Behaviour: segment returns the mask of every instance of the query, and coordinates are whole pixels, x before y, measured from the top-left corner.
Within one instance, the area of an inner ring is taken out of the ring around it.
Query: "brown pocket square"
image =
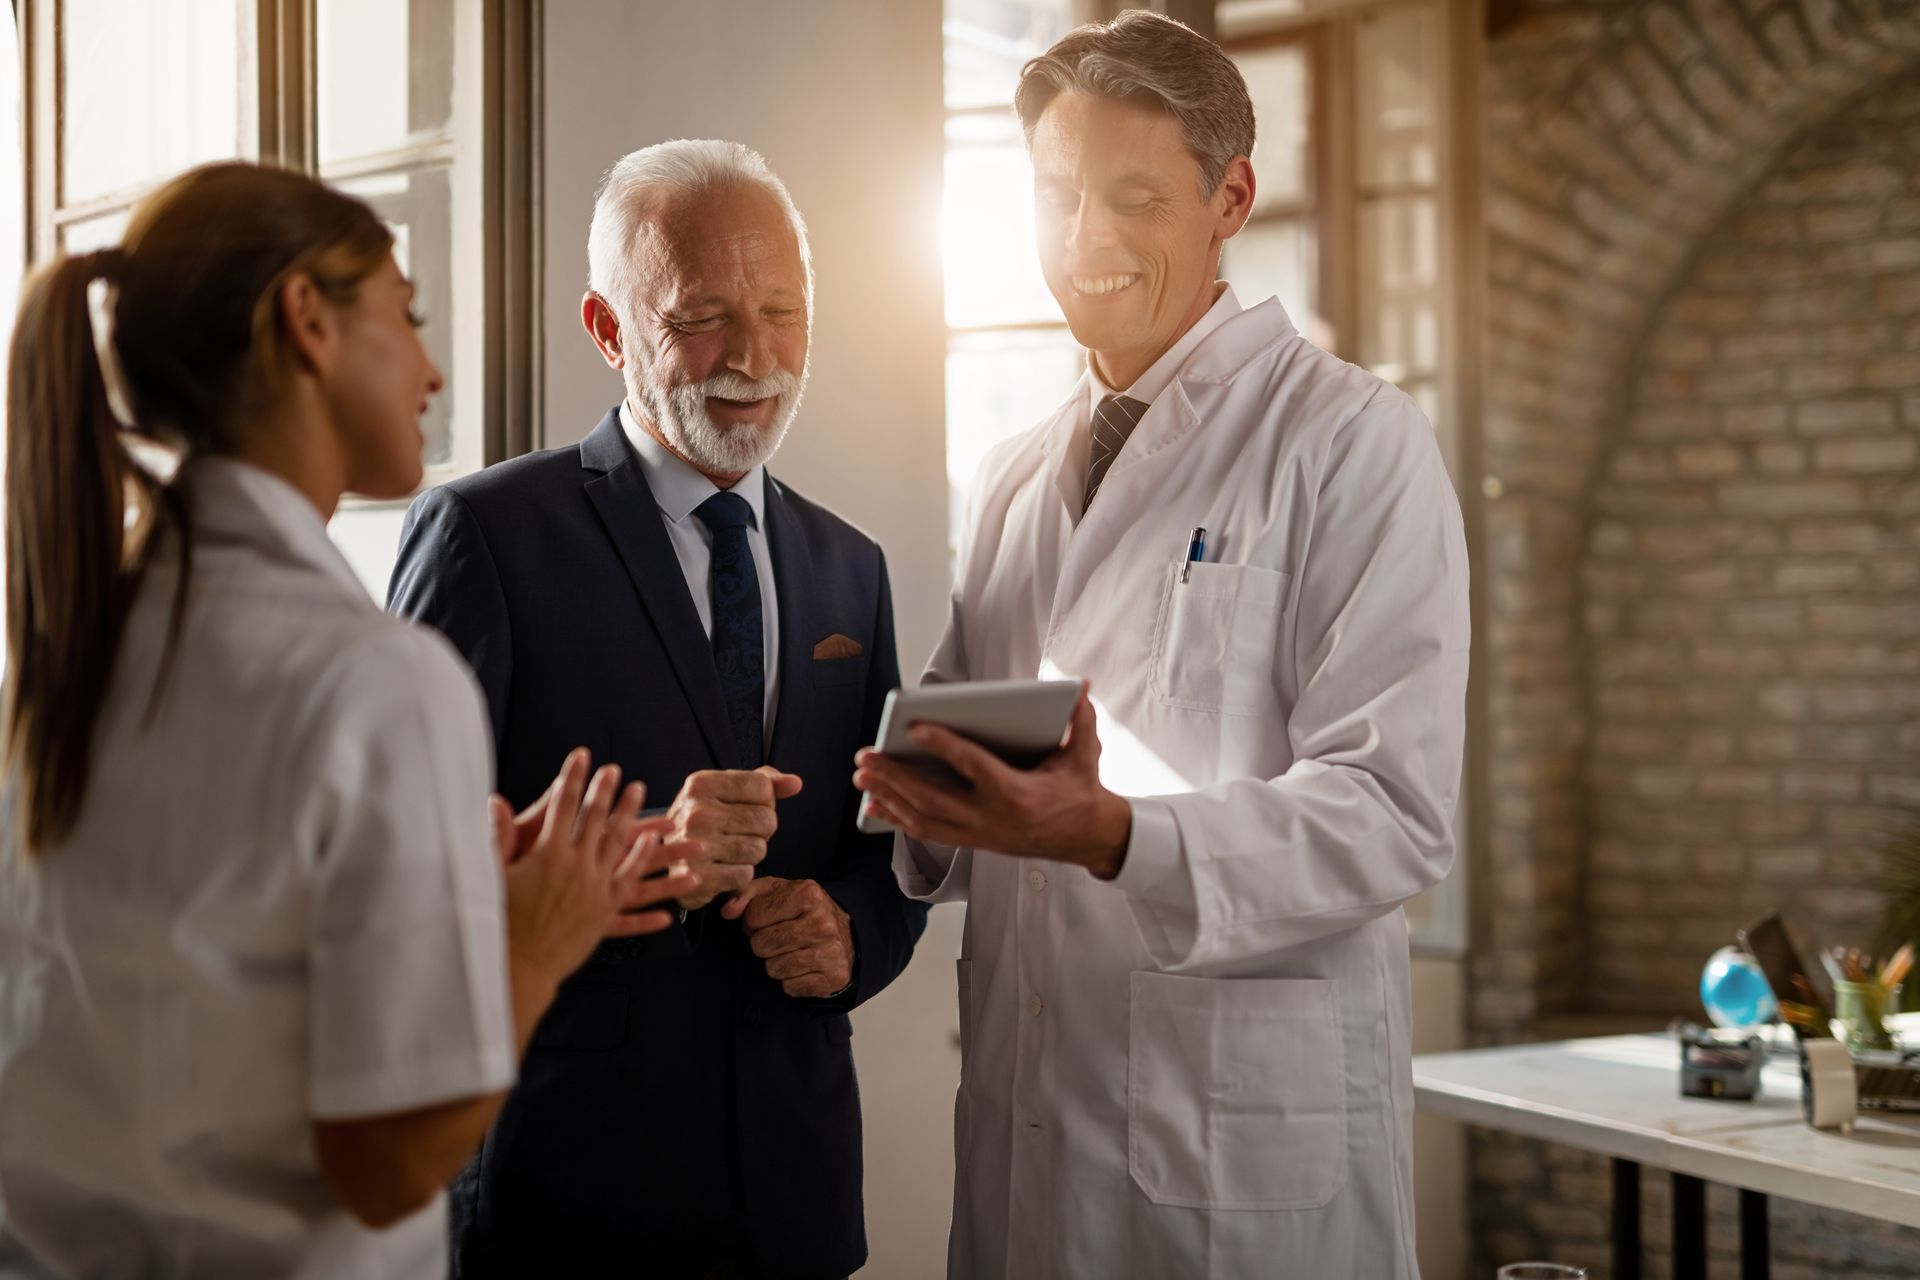
[[[834,633],[816,644],[813,649],[813,658],[817,661],[848,659],[860,657],[864,652],[863,646],[850,637],[839,633]]]

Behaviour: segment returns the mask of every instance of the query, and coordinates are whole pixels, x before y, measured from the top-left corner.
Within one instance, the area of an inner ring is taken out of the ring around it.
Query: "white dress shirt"
[[[899,839],[895,871],[915,898],[968,903],[958,987],[964,1064],[956,1106],[956,1183],[948,1274],[1018,1280],[1414,1276],[1408,934],[1401,906],[1445,875],[1452,861],[1468,658],[1467,564],[1460,512],[1428,422],[1406,394],[1308,344],[1274,300],[1244,311],[1223,291],[1197,341],[1156,364],[1150,402],[1083,515],[1090,389],[1079,386],[1047,421],[993,450],[970,491],[948,623],[926,681],[1085,677],[1097,709],[1102,783],[1130,801],[1133,833],[1116,881],[1039,859]],[[1182,570],[1191,526],[1208,529],[1205,560]]]
[[[144,721],[167,631],[178,556],[157,557],[132,607],[95,735],[86,799],[70,839],[27,862],[6,823],[0,851],[0,1272],[88,1277],[415,1277],[445,1274],[446,1199],[377,1234],[358,1225],[335,1199],[315,1162],[311,1122],[400,1112],[502,1090],[516,1077],[500,881],[486,810],[492,751],[478,686],[441,636],[387,616],[369,598],[306,498],[282,480],[238,462],[205,459],[187,467],[196,531],[188,612],[156,719]]]
[[[704,631],[712,636],[711,573],[712,534],[693,512],[703,501],[722,490],[697,469],[671,452],[641,426],[624,400],[619,411],[622,428],[634,448],[678,559]],[[731,491],[746,500],[754,516],[747,534],[755,565],[761,598],[764,679],[763,746],[770,750],[779,692],[778,601],[766,528],[764,499],[765,467],[756,466],[731,487]]]

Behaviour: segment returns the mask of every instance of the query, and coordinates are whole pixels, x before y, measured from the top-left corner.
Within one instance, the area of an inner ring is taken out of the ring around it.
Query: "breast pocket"
[[[1347,1167],[1345,1055],[1332,982],[1325,980],[1211,980],[1138,972],[1132,974],[1129,1052],[1129,1168],[1135,1182],[1154,1203],[1214,1210],[1306,1210],[1325,1206],[1345,1182]]]
[[[1290,573],[1250,565],[1195,563],[1184,567],[1175,562],[1169,566],[1152,661],[1152,689],[1157,698],[1172,706],[1227,715],[1259,715],[1270,703],[1273,661],[1279,638],[1280,619],[1291,583]]]

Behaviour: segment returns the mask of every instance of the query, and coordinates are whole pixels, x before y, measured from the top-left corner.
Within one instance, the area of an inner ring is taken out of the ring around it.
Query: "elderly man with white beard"
[[[847,1014],[904,969],[926,917],[894,884],[888,838],[860,835],[846,761],[875,735],[884,697],[899,682],[889,586],[881,550],[865,535],[777,481],[764,469],[796,415],[807,376],[813,281],[804,225],[786,189],[757,154],[735,143],[677,140],[633,152],[610,169],[595,202],[582,324],[607,364],[621,375],[626,396],[581,443],[509,461],[423,494],[409,511],[389,607],[444,631],[479,675],[495,740],[499,790],[532,822],[546,781],[579,745],[672,802],[676,836],[698,876],[676,929],[641,940],[610,941],[559,991],[526,1056],[520,1081],[453,1199],[457,1276],[825,1277],[850,1275],[865,1261],[859,1112]]]

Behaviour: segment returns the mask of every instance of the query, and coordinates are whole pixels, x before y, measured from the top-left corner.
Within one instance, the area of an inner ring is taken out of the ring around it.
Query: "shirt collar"
[[[1216,297],[1210,308],[1157,360],[1124,391],[1128,397],[1150,405],[1167,389],[1188,359],[1207,336],[1242,310],[1230,285],[1218,281]],[[1104,383],[1089,352],[1087,363],[1091,403],[1097,406],[1099,400],[1116,392]]]
[[[190,496],[192,521],[196,529],[211,535],[248,543],[273,556],[317,570],[361,602],[373,603],[367,589],[328,534],[326,523],[312,501],[289,482],[262,468],[232,458],[207,456],[193,459],[184,465],[180,477]]]
[[[689,463],[671,452],[640,424],[624,400],[620,408],[621,426],[635,452],[650,489],[661,511],[676,525],[683,523],[703,501],[722,490]],[[764,466],[756,466],[731,487],[730,491],[745,499],[752,510],[755,528],[764,530]]]

